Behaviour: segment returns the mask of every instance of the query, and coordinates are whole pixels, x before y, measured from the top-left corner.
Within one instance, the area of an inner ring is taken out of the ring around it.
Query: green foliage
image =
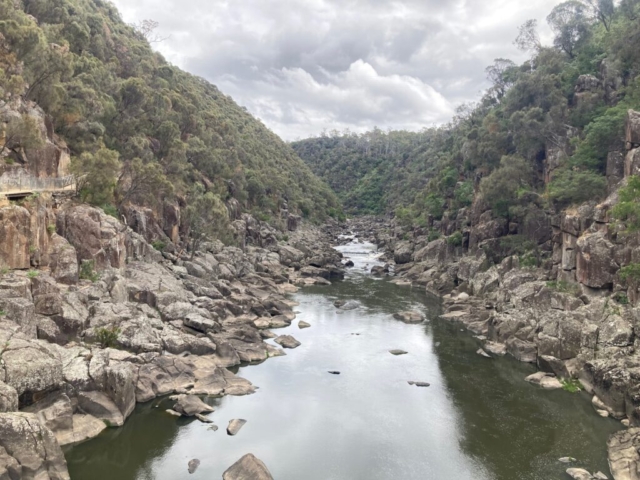
[[[622,305],[629,305],[630,301],[627,295],[621,292],[616,292],[618,293],[614,294],[613,299],[618,303]]]
[[[329,208],[340,209],[339,201],[286,144],[216,87],[167,63],[148,43],[153,36],[149,25],[136,29],[124,23],[111,2],[88,0],[56,0],[26,1],[0,0],[0,99],[15,94],[37,102],[53,120],[55,131],[67,141],[74,160],[73,172],[85,176],[79,191],[83,199],[96,205],[114,204],[119,208],[128,202],[152,206],[173,195],[188,196],[193,185],[198,184],[224,201],[235,197],[246,211],[255,208],[276,218],[285,203],[294,214],[306,209],[306,216],[314,220],[324,220]],[[26,117],[7,128],[19,132],[8,146],[34,144],[33,129],[23,129]]]
[[[34,118],[27,114],[23,114],[19,117],[15,118],[11,118],[4,129],[4,143],[0,151],[0,155],[7,150],[15,150],[19,148],[28,149],[34,149],[39,148],[44,145],[44,140]]]
[[[105,205],[101,205],[101,207],[105,214],[117,219],[120,219],[119,213],[117,207],[111,204],[103,204]]]
[[[620,201],[614,208],[612,212],[615,219],[625,222],[626,227],[628,232],[635,232],[640,230],[640,176],[633,175],[629,177],[627,185],[619,190],[619,195]]]
[[[27,273],[27,277],[30,279],[34,279],[34,278],[38,277],[39,273],[38,271],[34,270],[29,270]]]
[[[2,317],[6,316],[6,312],[4,310],[0,309],[0,317]]]
[[[628,265],[621,268],[619,272],[619,275],[622,280],[631,284],[636,285],[640,284],[640,263],[632,263]]]
[[[561,380],[562,386],[564,390],[570,393],[577,393],[583,390],[584,388],[580,381],[577,379],[572,379],[563,379]]]
[[[155,241],[151,243],[151,246],[156,250],[162,252],[166,247],[166,243],[162,241]]]
[[[425,211],[435,219],[438,220],[442,219],[445,211],[445,200],[436,193],[430,193],[426,198],[424,202],[424,207]]]
[[[590,200],[602,198],[606,193],[606,178],[596,172],[585,170],[575,170],[566,168],[560,171],[554,176],[548,187],[547,193],[549,198],[561,206],[566,206]]]
[[[105,327],[98,328],[96,331],[96,339],[102,348],[114,348],[117,344],[117,340],[120,333],[120,329],[114,326],[109,328]]]
[[[459,247],[463,245],[463,236],[461,232],[460,231],[456,231],[451,235],[447,238],[447,243],[452,246]]]
[[[188,228],[188,238],[190,239],[192,256],[196,252],[200,244],[204,241],[218,239],[229,245],[233,240],[233,234],[230,228],[228,213],[227,208],[219,197],[211,192],[205,193],[201,190],[196,188],[192,192],[189,198],[188,206],[184,212],[183,218]]]
[[[427,237],[428,242],[431,242],[439,239],[441,236],[440,232],[434,229],[431,229]]]
[[[581,291],[579,285],[565,281],[551,281],[546,283],[547,287],[558,291],[558,292],[570,294],[576,296],[580,295]]]
[[[398,207],[395,212],[395,217],[398,223],[403,226],[407,227],[411,227],[413,224],[413,216],[411,210],[408,208],[402,207]]]
[[[524,158],[517,156],[504,156],[500,162],[500,167],[482,181],[481,186],[481,190],[484,200],[489,204],[496,215],[504,217],[509,217],[509,207],[515,204],[518,199],[519,190],[529,188],[532,175],[532,168]]]
[[[50,234],[48,235],[53,235],[56,231],[56,225],[52,224],[51,224],[47,226],[47,232]]]
[[[474,194],[474,189],[472,181],[466,181],[457,184],[454,193],[454,197],[456,201],[456,208],[462,208],[470,206],[473,202]]]
[[[95,270],[95,262],[92,260],[82,260],[79,271],[79,278],[82,280],[87,280],[92,282],[96,282],[99,278],[99,274]]]

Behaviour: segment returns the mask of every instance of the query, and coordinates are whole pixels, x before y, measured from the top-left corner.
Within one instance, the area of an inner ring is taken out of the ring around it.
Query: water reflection
[[[344,283],[306,289],[294,297],[300,303],[298,319],[309,322],[313,327],[301,331],[295,326],[277,332],[292,334],[303,343],[301,347],[261,365],[241,368],[239,373],[261,387],[256,394],[245,397],[227,397],[213,401],[217,410],[210,416],[221,429],[214,433],[204,424],[169,417],[163,410],[171,405],[164,401],[138,407],[123,429],[110,430],[94,441],[69,450],[68,457],[72,480],[174,480],[179,477],[200,480],[220,478],[223,471],[248,451],[263,459],[277,480],[413,479],[518,480],[562,478],[563,469],[556,459],[567,454],[584,460],[587,467],[605,471],[605,436],[618,425],[594,416],[586,399],[561,392],[542,392],[522,381],[531,368],[510,360],[487,360],[475,355],[475,340],[452,324],[436,321],[423,325],[405,325],[391,318],[396,311],[418,308],[434,320],[440,304],[421,290],[402,287],[363,274],[377,261],[371,245],[358,245],[350,256],[356,265]],[[244,418],[249,421],[235,438],[227,436],[224,429],[232,418]],[[360,301],[359,309],[342,312],[332,305],[336,299]],[[187,475],[187,462],[198,457],[202,463],[196,474]],[[408,386],[409,380],[430,382],[430,389]],[[387,351],[398,347],[410,354],[394,358]],[[331,370],[341,371],[339,377],[326,373]],[[354,245],[341,248],[353,251]]]

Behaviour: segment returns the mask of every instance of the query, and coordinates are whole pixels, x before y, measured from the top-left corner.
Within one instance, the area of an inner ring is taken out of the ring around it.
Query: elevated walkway
[[[70,175],[65,177],[56,178],[42,177],[43,178],[27,175],[12,176],[0,177],[0,195],[10,199],[17,199],[27,197],[35,193],[46,192],[56,193],[57,192],[74,192],[76,188],[76,179],[74,175]]]

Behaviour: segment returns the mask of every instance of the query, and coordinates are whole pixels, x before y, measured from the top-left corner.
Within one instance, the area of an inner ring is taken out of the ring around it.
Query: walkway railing
[[[12,175],[8,176],[0,177],[0,194],[13,194],[55,191],[71,191],[75,189],[76,183],[76,179],[74,175],[57,178],[52,178],[46,177],[42,178],[29,175]]]

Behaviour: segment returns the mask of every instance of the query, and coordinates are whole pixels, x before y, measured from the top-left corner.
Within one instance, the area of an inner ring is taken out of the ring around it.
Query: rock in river
[[[570,468],[566,470],[567,475],[568,475],[575,480],[594,480],[595,477],[594,477],[586,470],[578,468]]]
[[[188,470],[189,474],[193,474],[197,470],[201,463],[199,459],[193,459],[188,462]]]
[[[407,311],[405,312],[401,312],[394,314],[394,318],[408,324],[418,324],[423,322],[425,318],[420,312],[412,311]]]
[[[405,355],[409,353],[403,350],[397,349],[393,349],[395,350],[390,350],[389,353],[396,356]]]
[[[300,346],[302,344],[293,337],[288,335],[283,335],[276,338],[275,342],[282,346],[283,348],[294,349]]]
[[[223,473],[223,480],[273,480],[273,478],[269,471],[263,462],[258,459],[252,454],[248,454],[244,456]]]
[[[311,326],[310,324],[304,321],[300,321],[298,324],[299,329],[301,329],[310,328]]]
[[[413,386],[422,387],[430,387],[430,383],[425,382],[421,382],[409,381],[408,384]]]
[[[329,371],[328,373],[332,374],[333,375],[339,375],[342,373],[338,371]]]
[[[241,419],[234,419],[229,422],[227,429],[228,436],[229,435],[234,437],[247,422],[247,420]]]
[[[213,408],[205,403],[199,397],[192,395],[179,395],[173,409],[177,412],[185,416],[195,416],[196,414],[209,413],[214,411]]]

